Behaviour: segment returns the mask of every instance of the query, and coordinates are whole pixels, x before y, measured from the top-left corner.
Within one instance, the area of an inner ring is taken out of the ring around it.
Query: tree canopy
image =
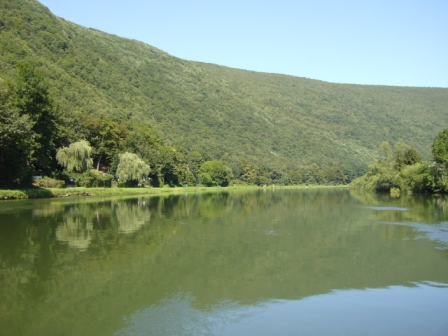
[[[77,172],[81,173],[86,171],[92,167],[93,161],[91,157],[92,148],[89,143],[85,139],[77,142],[73,143],[68,147],[64,147],[58,150],[56,157],[57,161],[69,172]]]
[[[232,178],[232,173],[229,167],[220,161],[214,160],[212,161],[207,161],[203,163],[199,170],[199,175],[201,180],[203,184],[208,185],[215,183],[220,186],[228,186]]]
[[[435,161],[439,163],[447,165],[448,163],[448,129],[446,129],[440,132],[439,132],[435,139],[433,144],[432,147],[432,153]]]
[[[146,178],[147,178],[150,172],[150,166],[148,165],[136,154],[126,152],[119,155],[119,163],[117,169],[116,175],[121,181],[126,182],[130,182],[132,181],[137,182]]]

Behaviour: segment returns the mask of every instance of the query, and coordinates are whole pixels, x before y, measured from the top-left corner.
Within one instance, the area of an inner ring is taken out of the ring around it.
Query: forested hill
[[[336,84],[296,77],[239,70],[216,65],[187,61],[172,56],[144,43],[119,37],[77,25],[55,16],[36,0],[2,0],[0,6],[0,77],[4,79],[16,77],[18,63],[24,61],[36,64],[49,79],[51,96],[69,121],[88,115],[121,123],[150,125],[166,145],[172,146],[186,153],[197,151],[209,159],[221,159],[232,168],[235,176],[241,175],[248,162],[262,171],[283,173],[301,167],[320,169],[331,166],[341,168],[349,179],[361,174],[371,161],[380,143],[387,141],[394,143],[401,138],[428,158],[431,144],[436,134],[448,125],[448,89],[350,85]],[[76,132],[67,135],[69,141],[78,141]]]

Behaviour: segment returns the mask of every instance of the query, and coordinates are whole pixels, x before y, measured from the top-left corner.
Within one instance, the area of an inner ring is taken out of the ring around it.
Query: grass
[[[37,198],[69,197],[80,196],[121,196],[144,195],[153,195],[169,193],[214,192],[219,191],[264,189],[261,187],[250,185],[234,185],[236,186],[222,187],[176,187],[172,188],[168,187],[160,188],[86,188],[82,187],[68,188],[38,188],[11,190],[0,189],[0,200],[26,199]],[[273,186],[272,185],[264,188],[293,189],[318,188],[323,188],[348,187],[346,186],[323,186],[319,185],[311,186],[300,185],[292,186]]]

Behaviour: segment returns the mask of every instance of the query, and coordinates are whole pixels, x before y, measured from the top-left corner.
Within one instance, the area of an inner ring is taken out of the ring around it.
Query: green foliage
[[[41,178],[43,179],[35,179],[33,182],[34,185],[43,188],[63,188],[65,185],[65,181],[59,180],[53,178],[45,177]]]
[[[27,116],[33,122],[32,133],[33,131],[32,154],[30,160],[35,173],[45,173],[50,174],[55,165],[55,156],[58,139],[59,125],[59,116],[49,96],[49,84],[40,70],[30,63],[20,63],[18,68],[19,72],[13,87],[15,92],[13,104],[18,108],[20,116]]]
[[[384,164],[392,162],[393,158],[393,152],[389,142],[385,141],[386,142],[382,142],[379,148],[378,153],[378,160],[379,162]]]
[[[69,172],[77,172],[81,173],[86,171],[92,167],[92,158],[90,157],[92,150],[92,148],[86,140],[82,140],[77,142],[73,143],[68,147],[64,147],[58,150],[56,157],[57,161]]]
[[[149,175],[150,171],[150,166],[145,163],[137,154],[126,152],[119,156],[120,160],[117,169],[116,176],[123,182],[129,182],[134,181],[134,184],[136,184],[141,180],[145,179]]]
[[[395,165],[395,170],[400,171],[406,166],[409,166],[417,163],[421,161],[422,159],[419,153],[415,149],[408,145],[404,143],[404,142],[401,138],[395,145],[394,155]]]
[[[99,170],[101,165],[110,166],[111,163],[114,157],[120,150],[124,148],[125,140],[127,136],[127,130],[124,126],[105,118],[100,118],[89,116],[81,116],[81,122],[84,129],[85,135],[89,140],[93,147],[93,155],[97,170]]]
[[[448,129],[445,129],[437,134],[433,143],[432,147],[432,151],[434,158],[434,162],[431,166],[433,173],[433,179],[432,181],[434,190],[447,193],[448,191]]]
[[[384,192],[394,191],[394,194],[401,194],[397,190],[406,193],[441,192],[448,192],[448,170],[446,165],[443,160],[448,138],[448,129],[439,133],[436,137],[433,144],[434,162],[431,164],[422,161],[418,152],[414,149],[406,144],[401,140],[395,145],[394,158],[390,157],[390,146],[384,142],[380,147],[380,160],[370,166],[366,174],[351,183],[351,187],[355,189],[363,189],[371,191]],[[382,155],[385,153],[389,153],[388,155]]]
[[[379,156],[379,160],[372,164],[364,176],[356,179],[351,183],[351,187],[355,189],[361,189],[378,192],[390,192],[391,188],[400,189],[406,192],[418,192],[426,190],[426,186],[419,185],[419,180],[421,183],[424,179],[421,175],[427,174],[427,169],[422,169],[428,165],[421,162],[421,158],[419,154],[415,149],[408,145],[402,140],[399,140],[396,144],[393,154],[389,142],[383,142],[378,149]]]
[[[243,175],[241,176],[241,180],[249,184],[262,185],[266,184],[270,181],[268,177],[264,171],[259,167],[256,166],[252,164],[247,164],[244,169]]]
[[[441,164],[448,165],[448,129],[445,129],[437,134],[432,146],[432,152],[434,159],[436,162]]]
[[[420,162],[415,164],[407,166],[400,172],[396,178],[395,183],[402,192],[412,193],[416,193],[431,192],[432,180],[432,173],[431,168],[426,162]]]
[[[431,139],[447,121],[448,89],[412,88],[332,84],[304,78],[239,70],[214,65],[181,60],[143,43],[85,28],[56,17],[36,0],[3,0],[0,6],[0,77],[19,78],[11,92],[16,103],[8,110],[21,118],[1,117],[24,137],[12,137],[9,143],[19,148],[20,157],[3,159],[9,182],[22,183],[33,173],[54,175],[58,169],[55,158],[56,149],[84,138],[91,143],[94,168],[115,174],[118,164],[118,153],[133,152],[153,166],[151,177],[156,185],[177,185],[199,181],[199,168],[205,161],[220,160],[231,169],[236,180],[248,183],[307,184],[333,184],[346,183],[365,173],[368,165],[376,155],[375,150],[383,139],[393,143],[401,138],[429,159]],[[400,159],[399,166],[416,159],[411,157]],[[24,62],[35,66],[18,65]]]
[[[232,178],[232,173],[229,167],[222,163],[221,161],[214,160],[212,161],[207,161],[203,163],[199,170],[199,175],[202,183],[208,186],[212,185],[215,183],[220,186],[228,186]]]
[[[111,187],[113,177],[112,175],[103,173],[103,172],[91,169],[83,173],[75,175],[75,182],[77,186],[90,188],[95,187]]]
[[[213,180],[209,173],[203,172],[205,173],[200,173],[199,176],[200,183],[203,185],[210,187],[213,185]]]
[[[0,80],[0,187],[15,186],[19,186],[30,182],[31,170],[28,164],[28,159],[31,155],[32,150],[33,124],[28,115],[20,114],[19,110],[12,102],[14,93],[10,86],[7,86],[5,82]]]
[[[198,181],[199,175],[198,177],[198,172],[200,167],[204,161],[203,157],[200,153],[196,151],[193,151],[189,154],[188,159],[188,163],[189,169],[193,175],[193,183],[197,181]]]

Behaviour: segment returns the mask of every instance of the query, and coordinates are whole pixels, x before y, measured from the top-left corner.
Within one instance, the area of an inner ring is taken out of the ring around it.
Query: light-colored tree
[[[133,181],[137,181],[141,180],[145,178],[149,175],[150,171],[150,166],[148,165],[136,154],[125,152],[119,156],[119,163],[117,167],[116,176],[118,178],[123,182]]]
[[[93,161],[91,157],[92,148],[87,140],[82,140],[71,144],[70,143],[69,147],[64,147],[58,150],[56,157],[57,161],[63,166],[65,167],[68,172],[76,172],[81,173],[86,171],[92,167]]]

